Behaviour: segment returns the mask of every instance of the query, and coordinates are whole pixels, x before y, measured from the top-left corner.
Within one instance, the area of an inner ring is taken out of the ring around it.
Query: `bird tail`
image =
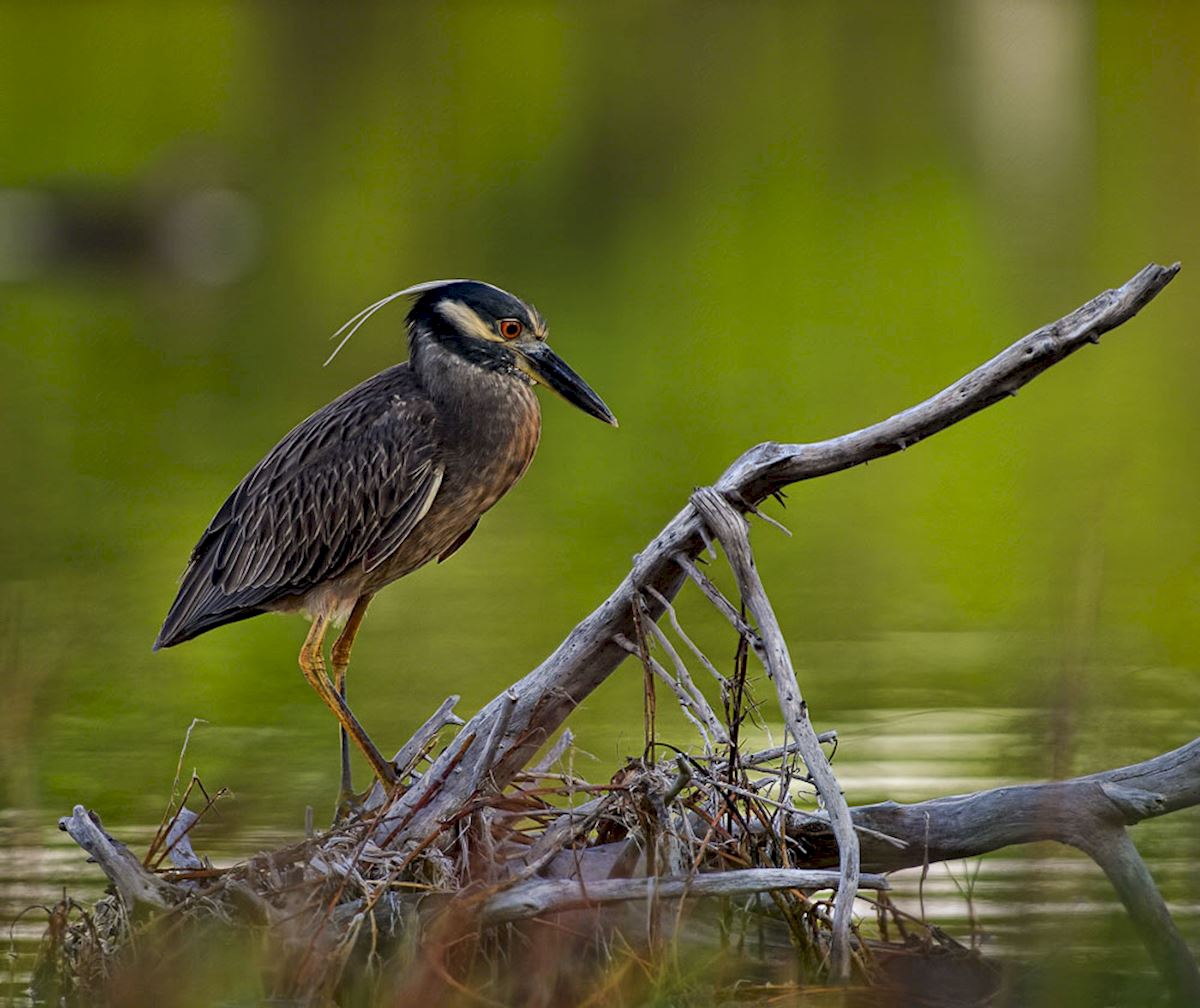
[[[178,593],[170,608],[153,646],[155,651],[182,643],[219,626],[243,620],[267,611],[263,606],[269,591],[254,589],[230,595],[222,591],[215,583],[213,573],[215,550],[210,549],[204,555],[194,558],[183,576]]]

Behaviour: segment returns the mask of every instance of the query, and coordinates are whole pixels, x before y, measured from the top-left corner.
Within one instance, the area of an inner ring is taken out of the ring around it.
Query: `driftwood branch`
[[[462,726],[465,722],[452,711],[460,699],[460,694],[447,697],[428,719],[423,723],[395,755],[391,761],[400,780],[411,773],[418,763],[434,745],[441,730],[449,725]],[[385,795],[382,785],[377,781],[373,784],[364,806],[369,810],[376,808],[383,802]]]
[[[1007,786],[908,804],[885,802],[851,808],[854,823],[907,842],[903,848],[860,834],[863,868],[870,871],[887,872],[934,862],[973,857],[1011,845],[1048,840],[1059,841],[1084,850],[1097,827],[1123,826],[1200,804],[1200,741],[1199,737],[1177,749],[1133,765],[1062,781]],[[811,848],[810,864],[818,866],[836,863],[836,848],[826,825],[799,814],[789,821],[788,832]]]
[[[1096,833],[1082,849],[1103,869],[1129,914],[1151,957],[1180,1005],[1200,1006],[1200,975],[1195,958],[1176,925],[1145,863],[1126,829],[1114,825]]]
[[[1109,877],[1164,978],[1169,981],[1179,1004],[1200,1005],[1200,971],[1125,828],[1143,820],[1200,804],[1200,741],[1200,737],[1177,749],[1133,765],[1064,781],[1012,786],[906,804],[887,802],[850,809],[855,824],[904,841],[903,848],[860,833],[863,867],[873,872],[886,872],[935,862],[973,857],[1013,845],[1050,840],[1073,846],[1091,856]],[[798,814],[790,819],[787,831],[813,852],[807,863],[817,866],[836,863],[837,846],[827,826]]]
[[[784,720],[826,810],[838,844],[841,880],[834,901],[831,967],[834,978],[844,982],[850,978],[851,960],[850,932],[853,906],[859,878],[859,845],[845,798],[808,716],[807,707],[796,678],[784,636],[754,564],[745,519],[715,490],[703,487],[690,499],[709,529],[720,542],[736,578],[744,605],[757,624],[763,664],[775,686]]]
[[[536,765],[530,768],[530,772],[534,774],[549,772],[557,765],[562,758],[574,745],[574,734],[570,729],[566,729]]]
[[[657,642],[664,652],[669,657],[676,672],[675,682],[683,689],[688,702],[693,706],[712,740],[718,744],[728,744],[729,739],[724,725],[712,709],[704,695],[692,679],[685,662],[667,636],[657,624],[643,604],[643,612],[646,617],[643,626]]]
[[[615,641],[631,655],[640,656],[650,670],[672,691],[684,715],[691,721],[703,740],[706,752],[712,752],[714,742],[724,744],[729,741],[724,727],[702,693],[698,690],[678,654],[657,625],[652,620],[644,625],[674,661],[677,675],[673,677],[652,654],[641,655],[638,646],[621,634],[616,636]]]
[[[1089,855],[1105,872],[1126,907],[1145,944],[1180,1005],[1200,1005],[1200,972],[1126,829],[1146,819],[1200,805],[1200,737],[1174,750],[1132,765],[1063,781],[1007,786],[906,804],[889,802],[849,807],[865,872],[882,873],[974,857],[1014,845],[1050,841],[1071,845]],[[828,821],[798,810],[787,815],[786,830],[805,852],[805,868],[838,866],[842,848]],[[573,867],[588,879],[600,877],[619,856],[624,841],[572,852]],[[565,831],[574,817],[591,817],[600,810],[599,799],[563,816],[555,829]],[[750,829],[757,834],[774,828],[773,823],[751,822]]]
[[[95,816],[81,805],[75,805],[71,815],[60,818],[58,827],[69,834],[101,868],[112,883],[126,906],[132,909],[142,906],[164,909],[171,904],[170,887],[144,868],[141,862],[129,849],[106,833]]]
[[[816,890],[832,888],[841,885],[841,873],[832,871],[785,869],[747,869],[683,877],[618,878],[585,883],[575,880],[549,880],[524,883],[491,897],[483,907],[481,923],[495,925],[530,917],[622,901],[695,897],[732,897],[789,889]],[[888,882],[880,875],[863,875],[858,882],[859,887],[867,889],[888,889]]]
[[[290,865],[323,895],[312,904],[325,909],[329,877],[341,878],[335,919],[362,920],[385,902],[384,925],[397,905],[396,881],[429,875],[458,908],[475,911],[469,928],[626,900],[646,901],[653,936],[659,899],[771,892],[822,930],[831,923],[826,907],[788,890],[834,889],[831,942],[816,936],[813,949],[828,950],[836,979],[850,975],[852,901],[860,888],[887,888],[881,873],[1040,840],[1055,840],[1085,851],[1105,870],[1181,1006],[1200,1003],[1200,974],[1126,828],[1143,819],[1200,803],[1200,739],[1143,763],[1067,781],[1008,787],[905,805],[848,806],[811,724],[783,635],[754,565],[745,519],[765,497],[796,481],[835,472],[899,451],[1010,395],[1052,365],[1133,316],[1173,278],[1179,267],[1149,266],[1117,290],[1106,292],[1062,319],[1025,337],[935,396],[878,424],[816,444],[762,444],[735,461],[714,487],[701,490],[635,560],[631,572],[603,604],[582,622],[546,661],[483,708],[421,773],[440,728],[460,723],[448,699],[398,754],[399,768],[412,783],[401,794],[373,794],[364,820],[224,872],[211,869],[186,846],[190,819],[164,837],[186,870],[175,883],[153,876],[80,805],[59,824],[98,861],[127,905],[166,909],[215,876],[201,903],[231,907],[247,884],[295,886],[280,869]],[[653,663],[706,737],[728,746],[724,754],[676,755],[675,764],[632,761],[605,786],[548,771],[570,742],[566,732],[532,775],[522,771],[580,702],[637,647],[630,640],[657,642],[676,675]],[[788,734],[780,747],[744,757],[737,745],[744,663],[730,684],[680,627],[670,602],[691,579],[740,634],[739,662],[753,650],[775,683]],[[721,723],[692,679],[681,654],[656,624],[666,612],[680,638],[722,685],[728,725]],[[693,561],[718,540],[739,586],[741,610],[724,597]],[[825,812],[796,809],[792,784],[804,779],[792,754],[799,754]],[[355,931],[336,937],[338,955],[349,955]],[[316,962],[312,934],[303,935],[304,963]],[[565,810],[547,796],[573,803],[577,794],[600,796]],[[649,877],[634,877],[642,858]],[[322,909],[317,931],[330,920]]]
[[[676,557],[693,558],[705,547],[704,525],[694,506],[688,504],[636,558],[630,574],[594,612],[583,620],[545,661],[511,688],[518,698],[515,706],[502,694],[474,716],[463,730],[469,752],[446,751],[398,803],[391,821],[404,824],[392,839],[398,843],[425,838],[432,823],[448,821],[472,795],[463,782],[451,779],[450,760],[474,764],[499,717],[506,717],[506,732],[496,748],[491,778],[499,788],[508,784],[571,713],[625,658],[626,652],[615,640],[620,635],[635,639],[634,608],[643,592],[650,618],[661,617],[663,600],[672,601],[686,576]],[[1050,367],[1133,317],[1171,281],[1180,267],[1151,264],[1115,290],[1106,291],[1059,320],[1034,331],[926,401],[862,430],[813,444],[763,443],[745,453],[728,468],[714,488],[742,512],[791,483],[847,469],[904,449],[1009,396]]]

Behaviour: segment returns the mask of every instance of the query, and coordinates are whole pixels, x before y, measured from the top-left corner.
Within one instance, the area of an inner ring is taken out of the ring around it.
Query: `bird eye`
[[[507,340],[513,340],[519,337],[522,333],[524,328],[522,323],[516,319],[504,319],[499,322],[499,330],[501,335]]]

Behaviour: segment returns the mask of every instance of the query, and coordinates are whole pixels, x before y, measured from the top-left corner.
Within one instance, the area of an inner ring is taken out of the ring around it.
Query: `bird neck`
[[[484,370],[511,374],[520,370],[516,368],[513,352],[507,347],[497,342],[485,341],[462,333],[446,320],[435,315],[432,321],[421,320],[410,323],[408,333],[410,356],[418,373],[424,368],[434,368],[447,355]]]
[[[460,352],[460,348],[422,329],[410,331],[410,360],[414,371],[436,406],[443,420],[451,425],[490,428],[492,433],[503,436],[495,423],[512,414],[514,421],[531,411],[538,412],[530,378],[517,367],[510,351],[499,348],[504,357],[493,354],[482,359]]]

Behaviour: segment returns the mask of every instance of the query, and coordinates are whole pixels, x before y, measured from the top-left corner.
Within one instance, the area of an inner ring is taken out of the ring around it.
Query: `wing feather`
[[[323,408],[291,431],[241,482],[225,502],[198,543],[155,647],[170,646],[218,625],[259,613],[281,598],[302,593],[359,565],[370,572],[394,553],[430,509],[444,473],[436,413],[406,363],[380,373]]]

